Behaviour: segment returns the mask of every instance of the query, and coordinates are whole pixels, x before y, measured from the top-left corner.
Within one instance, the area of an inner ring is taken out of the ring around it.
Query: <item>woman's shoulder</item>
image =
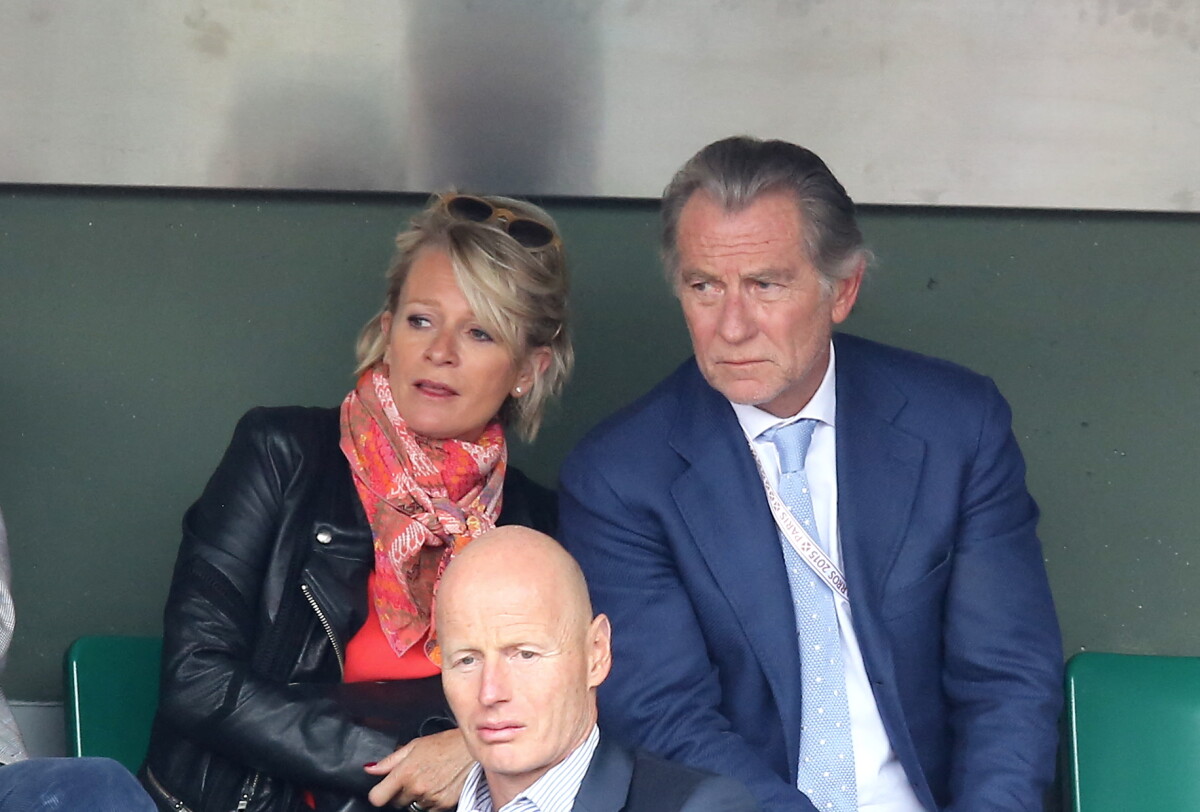
[[[304,460],[316,462],[337,453],[340,436],[339,410],[335,408],[286,406],[282,407],[256,407],[249,410],[238,420],[225,455],[225,463],[239,466],[268,466],[278,471],[294,468]]]
[[[286,443],[296,443],[303,444],[315,440],[328,441],[331,434],[336,441],[340,431],[339,412],[338,408],[292,406],[259,406],[249,410],[239,419],[234,432],[234,437],[263,444]]]
[[[516,467],[509,466],[505,475],[502,509],[497,521],[498,525],[519,525],[529,527],[552,536],[556,536],[558,520],[557,496],[555,491],[536,482]]]

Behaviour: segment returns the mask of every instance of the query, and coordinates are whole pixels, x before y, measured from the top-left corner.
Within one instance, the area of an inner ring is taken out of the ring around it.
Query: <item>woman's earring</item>
[[[517,397],[523,394],[523,389],[521,386],[516,386],[518,387],[515,387],[514,393]]]

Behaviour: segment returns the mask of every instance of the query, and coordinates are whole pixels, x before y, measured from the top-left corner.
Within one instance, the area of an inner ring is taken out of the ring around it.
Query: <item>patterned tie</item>
[[[837,619],[833,592],[809,567],[780,533],[794,607],[801,664],[802,694],[802,725],[797,787],[809,797],[818,810],[853,812],[857,809],[853,748]],[[817,420],[803,419],[790,424],[773,428],[762,435],[776,446],[780,459],[781,475],[778,490],[780,497],[816,543],[828,553],[828,546],[818,533],[804,462]]]

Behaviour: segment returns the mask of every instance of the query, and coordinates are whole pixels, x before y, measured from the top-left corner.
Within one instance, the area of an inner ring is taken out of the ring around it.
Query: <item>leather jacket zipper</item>
[[[247,810],[255,792],[260,775],[260,773],[254,772],[249,787],[242,792],[240,798],[239,802],[236,808],[237,812],[244,812]]]
[[[315,613],[334,649],[342,676],[344,677],[344,656],[341,645],[334,634],[333,629],[325,614],[317,602],[311,590],[307,584],[301,584],[301,589],[306,599]]]
[[[181,801],[168,792],[153,773],[148,766],[145,769],[145,774],[156,793],[168,802],[172,808],[178,812],[191,812],[191,810]]]

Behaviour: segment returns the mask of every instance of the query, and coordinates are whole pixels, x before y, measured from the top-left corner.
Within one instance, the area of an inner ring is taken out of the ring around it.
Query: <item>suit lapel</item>
[[[780,712],[788,752],[799,751],[800,675],[792,602],[778,536],[748,444],[730,404],[706,383],[693,363],[683,389],[681,413],[675,421],[670,444],[690,465],[671,486],[671,493],[687,525],[697,549],[737,619],[767,679]]]
[[[906,402],[905,396],[886,378],[879,375],[855,353],[845,352],[839,344],[837,375],[837,420],[838,518],[840,542],[847,568],[856,572],[850,587],[865,590],[864,597],[878,599],[907,531],[924,457],[924,441],[894,426],[893,421]]]
[[[618,812],[624,808],[630,787],[633,769],[633,759],[631,754],[620,746],[608,741],[602,733],[591,762],[581,784],[572,808],[574,812]]]
[[[925,454],[924,441],[894,426],[894,421],[908,399],[873,363],[860,344],[840,335],[836,340],[837,362],[837,460],[839,537],[856,632],[884,723],[895,748],[907,736],[895,681],[892,654],[882,623],[882,594],[908,530]]]

